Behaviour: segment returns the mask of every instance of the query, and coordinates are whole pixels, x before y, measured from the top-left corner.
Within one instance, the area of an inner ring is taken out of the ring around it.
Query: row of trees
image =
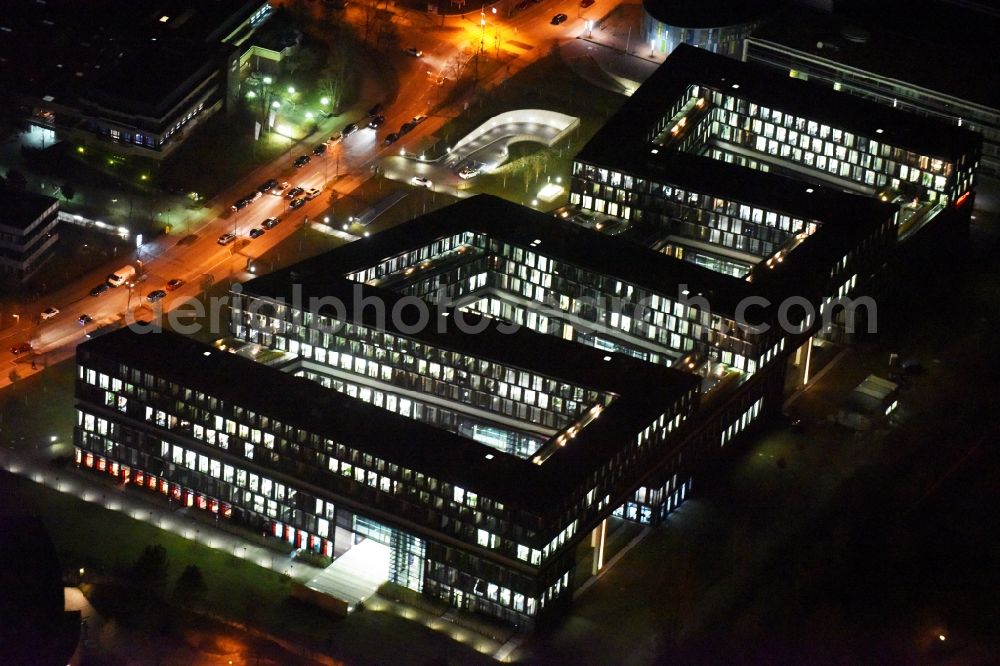
[[[169,561],[166,550],[161,544],[146,546],[128,571],[132,583],[154,593],[161,598],[166,598],[166,586],[168,581]],[[195,565],[187,565],[175,581],[172,598],[176,603],[187,605],[196,605],[203,600],[207,587],[201,570]]]
[[[9,169],[4,177],[0,179],[0,189],[15,191],[26,191],[28,184],[27,178],[21,171],[14,169]],[[64,183],[59,189],[65,199],[72,200],[75,195],[75,189],[70,183]]]

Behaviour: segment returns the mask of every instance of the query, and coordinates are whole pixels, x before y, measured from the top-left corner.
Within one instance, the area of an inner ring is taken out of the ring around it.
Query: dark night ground
[[[621,663],[998,663],[1000,659],[1000,447],[1000,346],[1000,254],[995,221],[987,233],[981,213],[957,276],[948,277],[936,266],[925,284],[914,285],[912,301],[882,311],[879,339],[859,345],[795,405],[808,423],[805,434],[793,434],[779,425],[760,437],[716,479],[703,483],[665,529],[656,530],[577,603],[571,618],[527,644],[532,662]],[[817,421],[870,372],[885,376],[888,353],[921,360],[928,372],[909,381],[902,395],[906,423],[860,436]]]

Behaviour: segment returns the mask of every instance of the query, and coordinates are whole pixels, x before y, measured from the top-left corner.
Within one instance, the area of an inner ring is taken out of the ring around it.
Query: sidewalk
[[[184,538],[227,553],[305,584],[322,573],[324,569],[301,562],[247,539],[223,530],[187,514],[177,506],[164,506],[159,495],[146,496],[127,492],[122,487],[111,487],[98,483],[99,473],[81,470],[71,467],[57,470],[50,467],[44,457],[35,452],[0,448],[0,467],[34,482],[150,524]],[[418,608],[393,601],[376,594],[364,603],[367,610],[387,613],[422,624],[435,631],[446,634],[456,641],[468,645],[482,654],[493,655],[502,647],[499,642],[449,620],[446,613],[435,615]]]

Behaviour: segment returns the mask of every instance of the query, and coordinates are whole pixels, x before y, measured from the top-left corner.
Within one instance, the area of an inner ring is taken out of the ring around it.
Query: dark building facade
[[[28,280],[43,263],[58,239],[55,229],[58,222],[58,201],[51,197],[8,189],[0,193],[0,273],[8,279],[18,283]]]

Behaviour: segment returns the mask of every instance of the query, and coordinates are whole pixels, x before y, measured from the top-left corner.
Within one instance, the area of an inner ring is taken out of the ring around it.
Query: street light
[[[295,86],[288,86],[287,90],[288,94],[293,95],[294,95],[296,91],[294,87]]]
[[[273,81],[273,80],[270,76],[265,76],[262,80],[263,84],[266,85],[271,85]]]
[[[321,105],[325,106],[329,105],[331,101],[329,97],[323,96],[320,100]]]

